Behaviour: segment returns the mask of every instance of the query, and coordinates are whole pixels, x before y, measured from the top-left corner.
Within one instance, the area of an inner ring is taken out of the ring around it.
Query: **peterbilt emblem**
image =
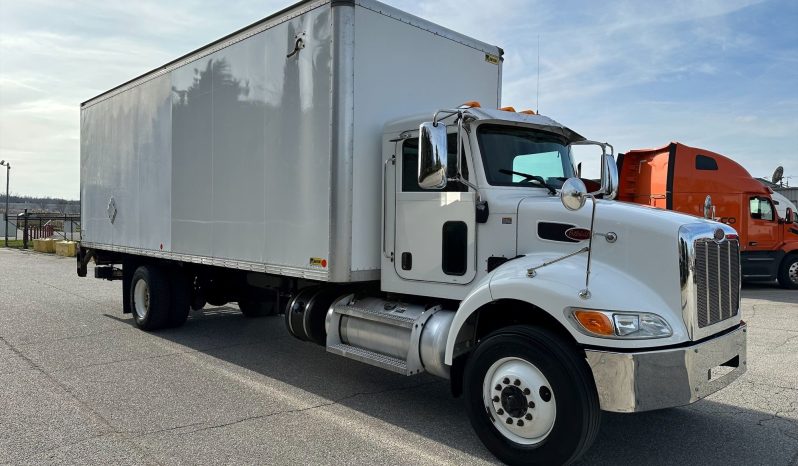
[[[576,241],[583,241],[589,239],[591,233],[589,229],[575,227],[569,229],[564,232],[565,236],[570,239]]]
[[[714,235],[714,239],[716,242],[720,242],[724,240],[725,240],[725,234],[723,230],[719,228],[715,230]]]

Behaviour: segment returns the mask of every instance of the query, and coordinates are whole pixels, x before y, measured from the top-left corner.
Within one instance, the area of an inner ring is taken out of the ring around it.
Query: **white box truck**
[[[465,396],[469,419],[484,445],[505,463],[551,464],[572,462],[588,449],[598,430],[600,411],[635,412],[689,404],[721,389],[746,370],[746,328],[740,317],[739,245],[733,229],[717,222],[613,201],[618,181],[611,145],[589,142],[576,132],[544,116],[500,107],[502,50],[371,0],[316,0],[302,2],[82,103],[81,110],[81,193],[83,226],[77,268],[82,277],[93,259],[95,277],[123,282],[124,309],[144,331],[182,325],[190,310],[236,301],[245,317],[284,313],[288,330],[297,338],[325,346],[329,352],[409,376],[425,372],[451,380],[452,394]],[[571,149],[585,144],[594,146],[603,168],[601,188],[590,194],[577,176]]]

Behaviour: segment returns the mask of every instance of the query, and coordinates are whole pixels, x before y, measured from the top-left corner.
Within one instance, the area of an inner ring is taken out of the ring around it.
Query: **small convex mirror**
[[[587,190],[583,181],[578,178],[570,178],[564,182],[560,194],[560,199],[565,208],[571,211],[576,211],[580,209],[585,205],[587,194]]]
[[[447,145],[447,137],[446,126],[441,123],[433,124],[431,121],[420,124],[419,131],[418,176],[418,180],[419,186],[423,189],[440,189],[445,188],[447,181],[447,166],[446,168],[448,150]]]

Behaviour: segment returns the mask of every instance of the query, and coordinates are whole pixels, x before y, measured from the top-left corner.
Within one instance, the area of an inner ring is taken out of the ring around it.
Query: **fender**
[[[550,253],[535,253],[510,261],[502,265],[483,278],[463,300],[454,318],[448,334],[444,363],[451,366],[457,337],[466,320],[481,307],[491,302],[503,299],[512,299],[527,302],[543,310],[559,321],[566,330],[581,344],[603,347],[622,348],[641,348],[677,344],[689,340],[683,320],[679,300],[670,303],[666,298],[679,295],[670,289],[670,283],[646,284],[623,271],[599,260],[593,260],[590,285],[591,297],[585,300],[579,298],[579,293],[585,286],[586,255],[576,256],[537,270],[537,275],[533,278],[527,277],[527,270],[553,258]],[[652,312],[664,317],[674,331],[671,337],[654,340],[621,340],[590,337],[580,332],[569,322],[565,311],[570,306],[581,306],[598,309],[625,311]]]
[[[781,249],[785,252],[785,256],[794,252],[798,251],[798,241],[790,239],[793,241],[786,242],[782,245]],[[792,227],[795,229],[798,231],[798,227]]]

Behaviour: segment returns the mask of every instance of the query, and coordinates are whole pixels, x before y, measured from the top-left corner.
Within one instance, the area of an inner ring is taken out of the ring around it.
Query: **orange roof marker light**
[[[508,107],[503,107],[498,110],[509,112],[513,112],[514,113],[517,111],[511,106],[506,106]]]
[[[531,110],[527,109],[529,110],[525,110],[518,112],[518,113],[530,115],[534,115],[536,114],[535,111]]]
[[[461,105],[459,108],[481,108],[481,104],[477,101],[468,101]]]

